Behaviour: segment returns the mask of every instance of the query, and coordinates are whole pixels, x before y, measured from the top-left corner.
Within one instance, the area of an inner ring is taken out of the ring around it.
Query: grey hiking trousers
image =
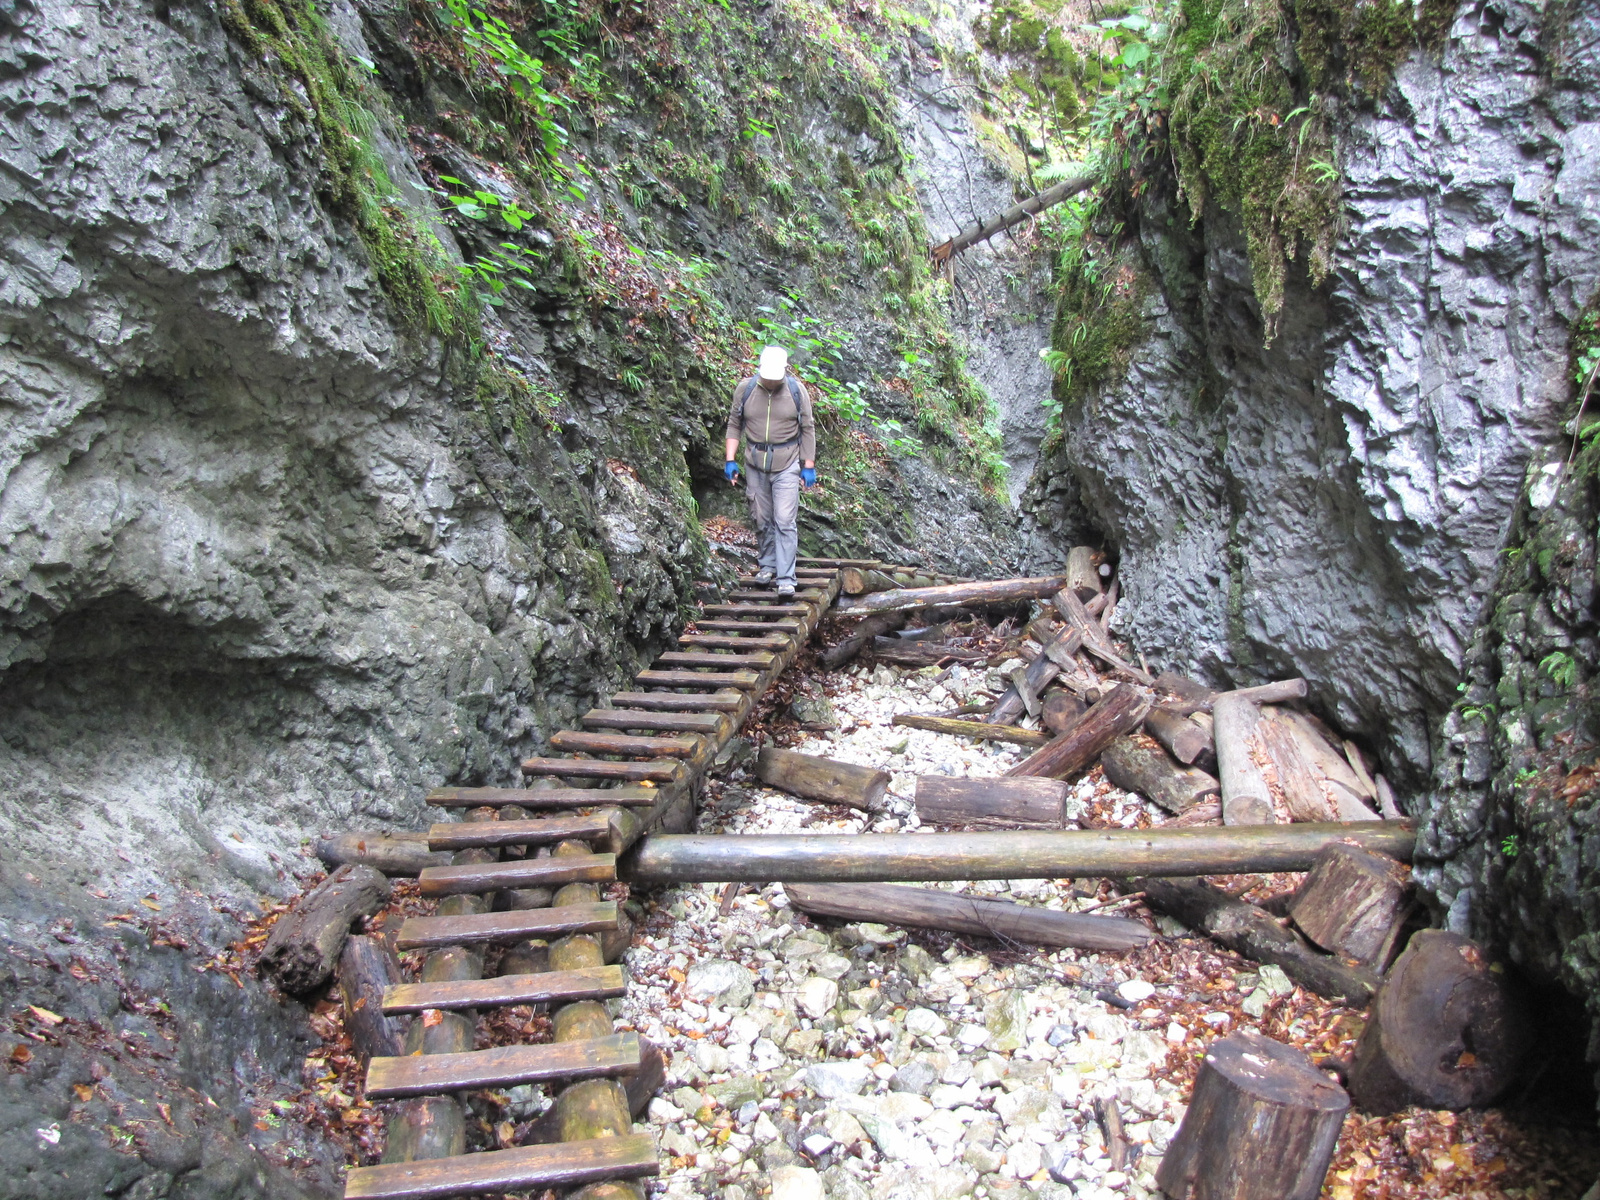
[[[760,568],[773,570],[777,586],[794,586],[797,548],[797,525],[800,485],[800,463],[796,461],[785,469],[771,473],[746,467],[747,490],[752,519],[757,528]]]

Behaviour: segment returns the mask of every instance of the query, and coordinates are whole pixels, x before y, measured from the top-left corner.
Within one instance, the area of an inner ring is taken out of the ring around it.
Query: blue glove
[[[816,486],[816,470],[812,467],[802,467],[801,474],[802,482],[807,489]]]
[[[740,469],[736,461],[730,460],[725,462],[724,472],[726,479],[731,482],[735,480],[738,474]]]

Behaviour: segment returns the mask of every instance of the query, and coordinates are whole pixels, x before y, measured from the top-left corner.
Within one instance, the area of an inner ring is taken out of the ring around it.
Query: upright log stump
[[[1330,844],[1319,853],[1314,866],[1289,904],[1289,916],[1308,939],[1326,951],[1353,958],[1365,965],[1382,970],[1405,914],[1410,876],[1404,865],[1389,857],[1346,844]]]
[[[1247,1030],[1215,1042],[1202,1062],[1188,1110],[1157,1171],[1157,1185],[1172,1200],[1314,1200],[1319,1195],[1350,1101],[1343,1089],[1315,1067],[1302,1051]]]
[[[1363,1111],[1384,1115],[1415,1103],[1432,1108],[1458,1109],[1489,1103],[1510,1084],[1521,1064],[1526,1042],[1526,1025],[1515,999],[1480,947],[1460,935],[1437,929],[1418,932],[1391,968],[1373,1003],[1349,1076],[1350,1093]]]

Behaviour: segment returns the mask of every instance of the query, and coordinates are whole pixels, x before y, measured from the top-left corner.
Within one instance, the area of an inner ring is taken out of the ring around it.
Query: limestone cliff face
[[[1304,674],[1317,700],[1347,729],[1375,739],[1385,768],[1413,794],[1428,784],[1432,741],[1484,609],[1531,454],[1553,443],[1570,400],[1568,325],[1600,283],[1600,115],[1595,11],[1493,0],[1460,8],[1442,53],[1413,53],[1376,106],[1343,110],[1338,121],[1344,228],[1326,286],[1293,280],[1275,337],[1267,347],[1240,234],[1226,213],[1211,211],[1191,230],[1180,207],[1153,190],[1139,227],[1148,288],[1142,334],[1123,373],[1066,416],[1064,435],[1025,499],[1037,562],[1053,562],[1075,538],[1103,538],[1120,556],[1126,595],[1118,624],[1153,660],[1190,666],[1217,683]]]

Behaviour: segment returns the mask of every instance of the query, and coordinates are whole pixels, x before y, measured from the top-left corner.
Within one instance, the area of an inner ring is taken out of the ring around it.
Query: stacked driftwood
[[[880,656],[899,662],[941,663],[1021,657],[988,710],[898,716],[896,724],[1029,746],[1034,752],[1000,779],[920,778],[915,803],[924,825],[1058,830],[1066,824],[1068,780],[1100,763],[1109,782],[1146,798],[1171,814],[1170,826],[1402,821],[1391,786],[1361,750],[1305,709],[1306,681],[1293,679],[1219,692],[1175,672],[1152,673],[1143,659],[1115,645],[1110,632],[1119,592],[1114,572],[1097,552],[1079,546],[1061,576],[868,592],[840,610],[867,615],[844,658],[876,638]],[[1371,1113],[1389,1113],[1410,1104],[1457,1108],[1490,1102],[1512,1082],[1522,1057],[1524,1027],[1500,969],[1478,946],[1455,934],[1427,929],[1404,862],[1360,845],[1331,841],[1296,888],[1257,906],[1201,877],[1124,877],[1126,893],[1243,956],[1281,968],[1297,986],[1371,1010],[1353,1061],[1314,1063],[1302,1052],[1248,1032],[1220,1041],[1206,1055],[1187,1118],[1164,1159],[1158,1183],[1167,1195],[1316,1196],[1350,1102]],[[968,898],[949,896],[942,908],[925,903],[929,894],[883,884],[791,887],[797,905],[814,913],[976,931],[1003,918],[1016,935],[1046,941],[1046,931],[1028,929],[1014,917],[968,912]],[[888,634],[916,611],[1013,604],[1034,602],[1020,637],[996,651],[951,643],[948,623],[918,630],[919,652],[899,655]],[[1092,931],[1051,927],[1047,936],[1068,945]],[[1243,852],[1230,874],[1267,871]]]

